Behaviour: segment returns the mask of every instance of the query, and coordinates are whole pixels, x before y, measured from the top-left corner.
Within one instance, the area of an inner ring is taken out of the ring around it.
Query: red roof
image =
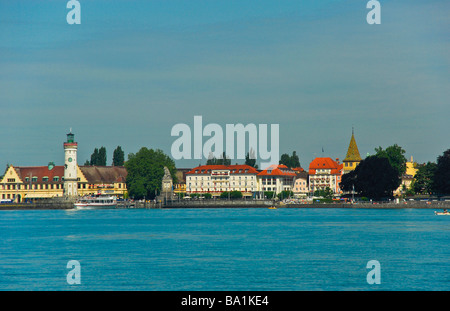
[[[257,174],[258,172],[254,167],[247,165],[203,165],[195,168],[194,168],[185,174],[211,174],[212,169],[213,170],[226,170],[230,171],[230,174]]]
[[[295,171],[291,170],[285,165],[272,165],[267,168],[259,173],[258,176],[290,176],[295,177],[296,175]]]
[[[340,164],[337,162],[328,157],[323,157],[325,158],[315,158],[310,164],[309,168],[309,172],[310,176],[315,174],[317,169],[329,169],[331,170],[330,174],[335,175],[339,175],[342,173],[340,172],[343,168],[343,164]]]
[[[32,167],[13,167],[23,182],[25,182],[25,178],[37,177],[37,182],[44,182],[42,177],[48,177],[47,183],[61,183],[64,176],[64,166],[54,166],[50,171],[48,166],[34,166]],[[58,182],[53,181],[53,177],[59,177]]]

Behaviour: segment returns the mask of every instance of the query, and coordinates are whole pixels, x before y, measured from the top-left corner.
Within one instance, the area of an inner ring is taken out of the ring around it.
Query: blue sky
[[[81,25],[67,25],[67,1],[0,1],[0,165],[45,165],[50,161],[63,165],[63,140],[71,127],[79,144],[78,162],[82,165],[96,147],[106,146],[110,163],[115,146],[121,145],[126,154],[138,151],[141,147],[158,148],[168,153],[175,138],[169,134],[176,123],[192,125],[194,115],[203,115],[203,123],[232,124],[280,124],[280,153],[297,152],[303,167],[307,168],[312,158],[323,155],[344,159],[353,127],[361,155],[374,152],[375,147],[399,144],[419,162],[432,161],[450,147],[449,26],[450,3],[446,1],[381,1],[381,25],[367,25],[366,1],[339,0],[329,1],[255,1],[191,0],[113,1],[81,0]],[[192,167],[199,164],[199,160],[177,161],[177,167]]]

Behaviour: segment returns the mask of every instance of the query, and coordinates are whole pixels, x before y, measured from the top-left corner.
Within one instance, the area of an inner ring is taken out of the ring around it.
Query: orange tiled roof
[[[285,165],[272,165],[267,168],[259,173],[258,176],[290,176],[295,177],[296,175],[295,171],[288,169],[289,168]]]
[[[232,174],[257,174],[258,172],[254,167],[247,165],[204,165],[194,168],[185,174],[211,174],[212,169],[213,170],[229,170],[231,175]]]
[[[343,164],[340,164],[337,162],[328,157],[322,157],[320,158],[316,158],[310,163],[309,170],[309,174],[312,175],[316,174],[316,170],[319,169],[331,169],[331,170],[330,174],[334,175],[338,175],[342,172],[340,172],[343,168]]]

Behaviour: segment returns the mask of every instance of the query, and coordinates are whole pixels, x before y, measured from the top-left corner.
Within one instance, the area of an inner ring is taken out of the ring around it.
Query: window
[[[44,176],[42,179],[43,182],[48,182],[49,179],[48,176]]]
[[[58,182],[59,180],[59,176],[54,176],[53,179],[54,182]]]
[[[15,182],[15,179],[13,178],[9,178],[8,177],[7,182]]]
[[[37,177],[35,176],[32,177],[32,182],[37,182]]]

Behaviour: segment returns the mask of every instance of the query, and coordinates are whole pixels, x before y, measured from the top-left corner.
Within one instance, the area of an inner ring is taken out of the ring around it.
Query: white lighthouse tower
[[[74,135],[70,129],[70,132],[67,136],[67,142],[64,143],[65,160],[64,179],[64,195],[69,197],[73,196],[77,196],[77,149],[78,147],[77,142],[74,141]]]

